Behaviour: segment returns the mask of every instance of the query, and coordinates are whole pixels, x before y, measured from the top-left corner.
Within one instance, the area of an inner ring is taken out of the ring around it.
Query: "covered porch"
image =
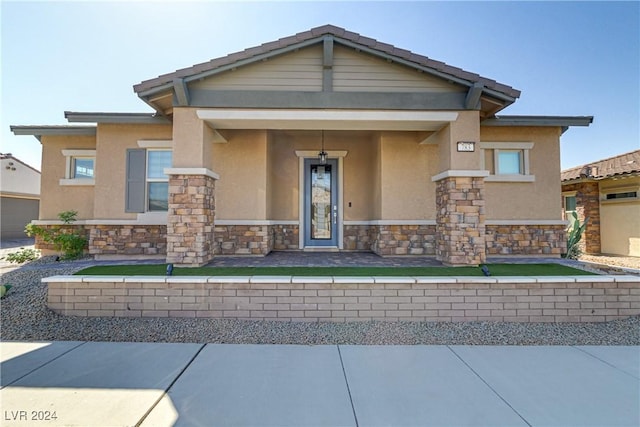
[[[283,110],[174,108],[173,165],[164,171],[169,177],[169,202],[167,232],[167,261],[180,265],[204,265],[216,255],[265,255],[274,250],[311,251],[369,251],[383,256],[406,255],[431,255],[448,264],[478,264],[484,260],[482,179],[487,172],[480,170],[479,150],[457,156],[457,141],[479,141],[478,112],[341,110]],[[459,228],[464,227],[465,233],[450,233]],[[455,220],[448,220],[448,214],[456,214]]]

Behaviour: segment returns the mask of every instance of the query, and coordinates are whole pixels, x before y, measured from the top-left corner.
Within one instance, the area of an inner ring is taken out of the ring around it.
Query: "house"
[[[154,113],[65,112],[69,126],[11,126],[14,134],[38,136],[43,146],[42,204],[38,224],[55,227],[57,213],[74,208],[79,214],[76,226],[89,236],[88,251],[99,258],[124,255],[161,257],[176,265],[203,265],[217,255],[265,255],[274,250],[337,251],[371,251],[384,256],[432,255],[449,265],[479,265],[490,255],[533,255],[558,256],[567,249],[560,200],[560,136],[571,126],[589,126],[593,117],[523,116],[495,115],[516,101],[521,93],[510,86],[329,24],[141,82],[133,87],[140,99],[154,109]]]
[[[640,257],[640,149],[631,152],[561,171],[563,208],[566,217],[575,211],[581,223],[588,217],[583,240],[581,243],[583,252],[590,254],[600,253]]]
[[[24,230],[26,225],[39,217],[40,181],[40,172],[15,157],[10,153],[0,153],[0,240],[13,239],[26,237]]]

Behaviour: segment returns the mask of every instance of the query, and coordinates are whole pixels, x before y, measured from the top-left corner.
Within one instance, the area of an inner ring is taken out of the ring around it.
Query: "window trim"
[[[530,152],[534,146],[534,142],[492,142],[486,141],[479,144],[481,152],[480,160],[481,164],[481,169],[486,170],[485,159],[485,150],[493,150],[494,169],[494,173],[486,177],[484,181],[491,182],[535,182],[535,175],[531,174],[530,167]],[[520,156],[520,167],[523,173],[517,174],[499,174],[499,155],[500,151],[517,151],[522,154]]]
[[[59,180],[59,185],[64,186],[95,186],[96,149],[65,149],[61,151],[63,156],[65,156],[65,177]],[[73,168],[75,159],[92,159],[94,166],[94,178],[75,178],[71,168]]]

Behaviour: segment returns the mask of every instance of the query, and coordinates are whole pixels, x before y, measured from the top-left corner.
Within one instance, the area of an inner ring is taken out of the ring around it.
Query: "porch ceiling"
[[[411,131],[436,131],[458,118],[457,112],[408,111],[335,110],[253,110],[231,109],[203,109],[197,111],[197,116],[206,122],[214,129],[266,129],[270,130],[281,129],[299,130],[312,129],[337,130]]]

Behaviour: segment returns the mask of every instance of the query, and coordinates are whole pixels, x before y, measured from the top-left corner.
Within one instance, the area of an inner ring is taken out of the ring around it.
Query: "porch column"
[[[214,228],[215,206],[215,180],[219,179],[216,174],[205,168],[172,168],[165,171],[169,176],[169,198],[167,230],[167,262],[182,266],[197,267],[207,264],[214,257]]]
[[[164,171],[169,177],[169,190],[167,232],[167,262],[183,266],[196,267],[204,265],[212,259],[214,254],[215,181],[220,178],[213,170],[213,147],[215,132],[197,116],[195,108],[178,107],[174,109],[173,126],[173,167]]]
[[[447,265],[478,265],[486,261],[485,225],[484,176],[437,176],[436,193],[436,255],[437,259]]]
[[[576,211],[581,224],[588,217],[589,219],[584,232],[583,238],[579,244],[584,253],[589,254],[597,254],[601,252],[600,215],[600,196],[599,183],[594,181],[587,181],[577,185],[576,200]]]
[[[441,173],[431,178],[436,184],[436,255],[438,260],[448,265],[469,265],[476,266],[486,261],[484,177],[489,174],[482,166],[481,152],[478,147],[480,139],[480,120],[478,111],[460,111],[457,120],[442,129],[433,137],[433,141],[438,143]]]

